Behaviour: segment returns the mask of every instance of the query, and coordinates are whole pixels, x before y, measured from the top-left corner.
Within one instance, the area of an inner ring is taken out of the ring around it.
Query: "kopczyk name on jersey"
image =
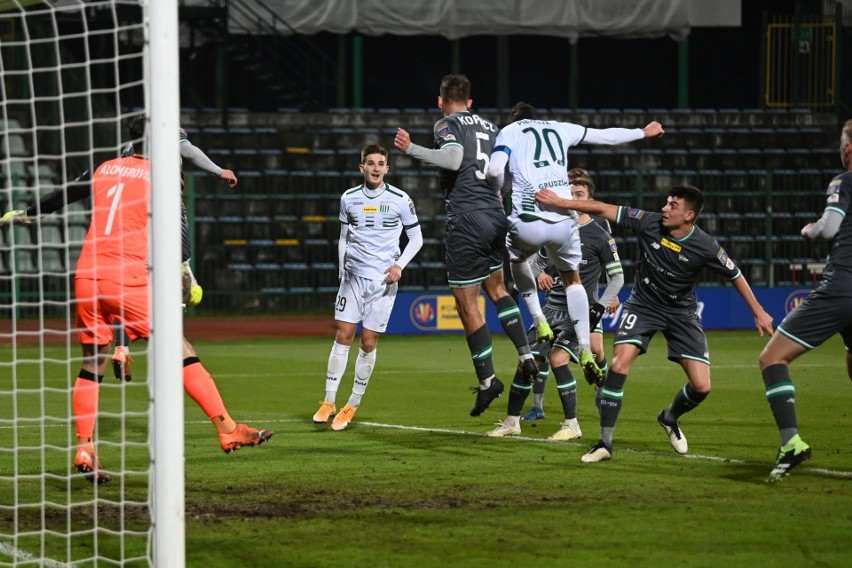
[[[489,121],[482,119],[477,115],[458,115],[457,118],[461,124],[471,125],[480,124],[485,128],[493,132],[497,132],[497,128]]]

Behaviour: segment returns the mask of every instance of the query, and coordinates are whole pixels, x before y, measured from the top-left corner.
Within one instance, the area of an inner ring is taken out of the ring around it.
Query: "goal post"
[[[151,272],[153,403],[153,492],[155,566],[183,567],[185,562],[184,489],[184,429],[182,364],[183,328],[179,245],[181,241],[180,222],[180,195],[175,189],[175,182],[181,173],[176,141],[179,117],[178,9],[176,0],[150,0],[150,80],[149,84],[151,113],[152,207],[152,256],[154,260]]]
[[[32,224],[0,227],[0,566],[132,565],[185,566],[184,483],[184,397],[182,373],[183,321],[181,302],[180,245],[178,0],[0,0],[0,213],[25,208],[57,190],[65,196],[64,206],[54,213],[33,215]],[[132,343],[133,381],[116,381],[109,363],[99,387],[92,440],[109,483],[90,483],[76,466],[79,408],[75,393],[85,364],[76,316],[74,273],[91,218],[91,199],[67,203],[75,177],[106,160],[116,158],[129,138],[128,125],[138,115],[147,117],[144,149],[151,162],[148,238],[150,341]]]
[[[154,522],[154,551],[155,565],[182,568],[185,562],[184,489],[184,419],[182,366],[183,328],[180,262],[180,194],[175,189],[180,173],[180,163],[176,140],[179,124],[179,108],[178,11],[177,0],[149,0],[150,80],[146,82],[150,96],[150,119],[152,173],[151,228],[153,262],[151,271],[152,355],[152,404],[153,480],[152,503]]]

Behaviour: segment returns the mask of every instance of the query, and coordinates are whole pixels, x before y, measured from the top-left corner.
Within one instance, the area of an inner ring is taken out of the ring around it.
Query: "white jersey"
[[[502,129],[498,134],[494,151],[502,151],[508,154],[508,163],[512,181],[512,211],[511,215],[525,221],[542,220],[550,222],[560,222],[568,219],[564,212],[559,212],[536,202],[535,195],[541,189],[550,189],[563,198],[572,198],[568,180],[568,165],[567,161],[568,149],[581,143],[585,139],[587,128],[571,123],[525,119],[511,124]]]
[[[400,255],[399,243],[402,230],[413,228],[419,224],[413,201],[404,191],[385,183],[383,188],[370,189],[362,185],[349,189],[341,196],[340,209],[340,222],[349,225],[343,269],[352,274],[365,278],[379,280],[386,278],[385,270],[394,264]]]

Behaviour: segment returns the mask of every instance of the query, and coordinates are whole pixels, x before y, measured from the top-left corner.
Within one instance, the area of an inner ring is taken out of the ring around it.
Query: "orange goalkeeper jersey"
[[[148,271],[147,263],[148,253],[148,211],[150,180],[150,160],[136,157],[124,157],[104,162],[96,169],[92,178],[92,220],[77,265],[76,277],[99,280],[111,280],[126,285],[142,285],[147,281]]]

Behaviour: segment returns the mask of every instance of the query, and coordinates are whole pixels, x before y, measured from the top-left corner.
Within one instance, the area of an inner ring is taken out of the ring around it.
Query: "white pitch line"
[[[358,425],[389,429],[470,436],[484,437],[484,432],[480,432],[439,428],[380,423],[376,422],[358,421]],[[697,454],[684,454],[682,458],[709,461],[722,462],[743,465],[760,466],[765,464],[730,458]],[[838,478],[852,479],[852,471],[847,471],[801,466],[797,470],[805,471]],[[525,436],[512,436],[507,439],[543,443],[556,446],[563,446],[567,445],[586,448],[589,444],[573,442],[549,442],[544,438]],[[628,452],[646,455],[663,456],[672,455],[668,452],[660,452],[648,450],[641,450],[618,447],[619,452]],[[284,419],[264,418],[255,419],[259,422],[288,423],[302,423],[306,420],[292,418]],[[188,420],[185,424],[204,425],[209,424],[209,421],[197,420]],[[65,427],[65,425],[45,425],[45,427]],[[8,428],[0,426],[0,430]]]
[[[379,428],[395,429],[413,431],[454,434],[470,436],[484,437],[484,433],[449,429],[401,425],[358,421],[359,425],[371,426]],[[682,458],[721,462],[744,465],[760,466],[765,464],[730,458],[697,454],[685,454]],[[835,470],[802,466],[797,469],[801,471],[807,471],[833,477],[852,479],[852,471]],[[542,442],[554,445],[569,445],[587,448],[588,444],[572,442],[548,442],[546,439],[526,436],[512,436],[506,438],[522,441]],[[619,451],[648,455],[663,456],[672,455],[668,452],[660,452],[619,447]],[[279,422],[301,422],[300,420],[286,419]]]

